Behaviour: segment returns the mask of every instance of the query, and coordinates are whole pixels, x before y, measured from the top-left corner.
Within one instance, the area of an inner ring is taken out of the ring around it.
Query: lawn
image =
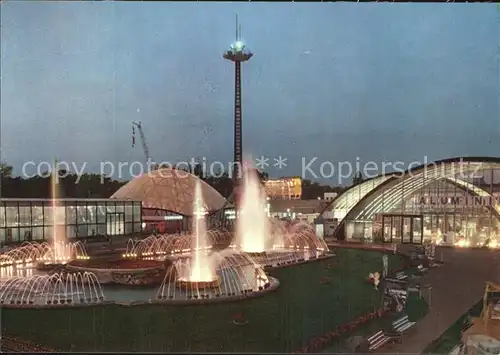
[[[277,291],[259,298],[237,302],[204,306],[186,306],[176,307],[153,304],[132,307],[115,305],[86,308],[60,309],[3,309],[3,333],[16,336],[64,351],[92,351],[172,352],[177,351],[198,352],[291,352],[302,346],[311,338],[374,309],[380,306],[381,293],[365,282],[367,274],[382,269],[381,253],[352,249],[337,249],[337,256],[329,259],[271,271],[281,282],[281,286]],[[241,326],[234,325],[231,321],[234,315],[243,313],[249,324]],[[404,259],[397,255],[390,255],[389,264],[392,269],[403,264]],[[329,278],[330,282],[326,284],[318,282],[323,278]]]

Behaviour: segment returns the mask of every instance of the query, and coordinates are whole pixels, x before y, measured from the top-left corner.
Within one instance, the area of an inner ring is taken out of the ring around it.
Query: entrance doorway
[[[421,244],[422,244],[423,226],[423,215],[391,214],[384,214],[382,219],[383,241],[385,243]]]
[[[123,235],[124,231],[125,217],[123,212],[118,212],[116,213],[107,213],[106,215],[107,227],[107,235]]]

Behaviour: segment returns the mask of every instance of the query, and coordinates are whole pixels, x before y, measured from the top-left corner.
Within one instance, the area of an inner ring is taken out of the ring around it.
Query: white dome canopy
[[[222,195],[209,185],[194,175],[182,170],[178,170],[170,168],[162,168],[142,175],[135,178],[115,192],[111,197],[113,199],[118,199],[142,201],[142,207],[145,208],[167,210],[188,216],[192,215],[196,182],[200,181],[204,203],[208,212],[221,209],[225,205],[226,200]]]

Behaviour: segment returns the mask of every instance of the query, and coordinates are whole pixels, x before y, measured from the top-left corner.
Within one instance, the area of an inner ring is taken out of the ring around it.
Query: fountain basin
[[[136,286],[153,285],[160,284],[165,276],[166,268],[166,264],[171,263],[168,261],[164,261],[137,259],[93,259],[89,260],[75,260],[70,262],[65,265],[65,270],[70,273],[79,272],[93,272],[101,284],[114,284]]]
[[[241,251],[244,252],[251,257],[264,257],[268,254],[267,253],[266,251],[258,252],[247,252],[243,250]]]
[[[250,299],[263,296],[278,289],[280,285],[279,280],[273,277],[269,277],[267,283],[257,289],[250,289],[243,292],[221,293],[216,289],[207,289],[205,293],[202,292],[194,293],[190,297],[186,298],[181,295],[157,295],[156,299],[150,300],[150,303],[163,303],[175,305],[208,304],[213,304],[231,302]]]
[[[65,262],[40,262],[36,264],[36,269],[39,271],[45,271],[47,272],[64,267],[66,264]]]
[[[215,276],[212,280],[204,281],[196,281],[185,279],[178,279],[176,282],[176,286],[177,288],[188,289],[215,289],[220,287],[221,283],[219,276]]]

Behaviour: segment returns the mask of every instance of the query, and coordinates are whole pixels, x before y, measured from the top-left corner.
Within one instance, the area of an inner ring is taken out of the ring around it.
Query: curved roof
[[[487,197],[491,196],[488,192],[466,181],[465,176],[471,177],[480,170],[493,169],[500,169],[500,158],[488,157],[461,157],[441,160],[434,162],[414,167],[403,172],[398,172],[382,175],[366,180],[359,184],[351,187],[335,198],[322,212],[331,211],[337,212],[339,219],[372,219],[375,214],[393,209],[404,199],[411,196],[419,190],[432,183],[442,179],[446,179],[458,187],[468,191],[473,195]],[[500,204],[493,204],[493,211],[500,214]]]
[[[146,208],[166,210],[181,214],[188,216],[192,215],[196,182],[201,183],[201,190],[207,211],[213,211],[218,210],[225,205],[226,199],[213,188],[196,176],[185,171],[168,168],[162,168],[142,175],[135,178],[122,187],[110,197],[114,199],[137,200],[142,201],[142,207]]]

